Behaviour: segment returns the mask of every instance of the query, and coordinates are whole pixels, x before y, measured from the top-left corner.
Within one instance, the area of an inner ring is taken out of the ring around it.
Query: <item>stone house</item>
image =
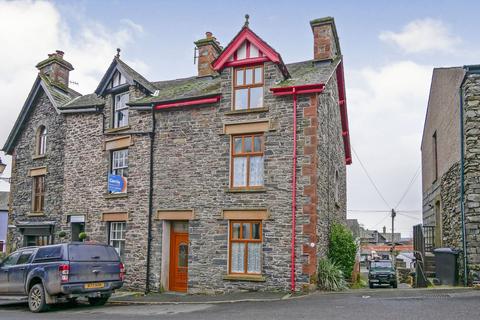
[[[478,147],[480,136],[480,68],[476,66],[463,66],[465,67],[434,68],[421,146],[422,162],[423,223],[427,251],[442,247],[448,247],[460,251],[460,276],[468,281],[473,273],[480,270],[480,172],[479,168],[480,154]]]
[[[318,259],[324,257],[327,249],[329,229],[333,221],[345,222],[346,216],[346,166],[351,160],[342,56],[333,17],[310,21],[313,34],[313,59],[285,65],[279,53],[249,28],[248,21],[224,49],[210,31],[205,38],[195,42],[198,52],[198,74],[188,78],[151,82],[123,62],[118,51],[94,93],[82,95],[69,88],[69,72],[74,69],[59,50],[37,65],[39,74],[4,147],[13,157],[10,224],[17,226],[9,235],[14,246],[38,245],[78,239],[84,230],[89,240],[112,244],[117,249],[127,267],[127,286],[134,289],[152,291],[225,292],[239,290],[301,290],[314,282]],[[65,231],[67,237],[59,238],[59,231]]]

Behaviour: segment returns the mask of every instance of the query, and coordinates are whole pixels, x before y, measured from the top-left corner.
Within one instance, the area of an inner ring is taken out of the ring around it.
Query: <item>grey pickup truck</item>
[[[0,295],[12,295],[28,296],[28,307],[33,312],[41,312],[47,310],[49,305],[64,301],[75,302],[78,297],[86,297],[91,305],[101,305],[105,304],[115,289],[122,288],[125,275],[125,270],[119,256],[114,248],[108,245],[77,243],[69,243],[39,247],[26,247],[18,250],[6,257],[0,264]]]

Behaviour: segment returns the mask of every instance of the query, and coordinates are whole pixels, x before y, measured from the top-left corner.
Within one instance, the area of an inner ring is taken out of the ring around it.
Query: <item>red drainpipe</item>
[[[316,94],[321,93],[324,89],[324,84],[314,84],[308,85],[274,88],[270,89],[275,96],[293,95],[293,142],[292,187],[292,225],[291,256],[291,291],[295,292],[296,277],[295,276],[295,261],[296,253],[295,255],[296,232],[296,178],[297,156],[296,150],[297,148],[297,94],[310,94],[314,93]]]

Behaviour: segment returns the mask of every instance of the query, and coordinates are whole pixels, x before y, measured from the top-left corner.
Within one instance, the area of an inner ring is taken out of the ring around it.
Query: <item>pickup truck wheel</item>
[[[45,311],[48,309],[48,305],[46,304],[45,295],[45,291],[43,286],[41,283],[37,283],[39,284],[36,284],[30,289],[28,297],[28,303],[30,311],[37,313]]]
[[[88,298],[89,304],[92,306],[101,306],[105,305],[108,300],[110,296],[105,296],[107,297],[102,297]]]
[[[374,288],[374,284],[371,282],[369,282],[369,288],[372,289]]]

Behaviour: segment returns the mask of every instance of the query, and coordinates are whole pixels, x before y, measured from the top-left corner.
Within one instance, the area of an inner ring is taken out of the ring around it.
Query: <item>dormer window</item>
[[[261,108],[263,107],[263,93],[264,77],[263,64],[258,66],[240,67],[234,69],[234,83],[233,87],[234,93],[233,110],[247,110]]]
[[[121,85],[126,83],[126,79],[120,72],[116,71],[112,78],[111,82],[110,83],[110,88],[114,88]]]
[[[36,153],[35,151],[36,156],[44,156],[46,153],[47,134],[47,130],[45,126],[41,126],[37,129],[36,138]]]
[[[113,127],[116,128],[124,127],[128,125],[128,108],[127,104],[129,100],[129,94],[127,91],[126,93],[118,94],[114,96],[114,120]]]

